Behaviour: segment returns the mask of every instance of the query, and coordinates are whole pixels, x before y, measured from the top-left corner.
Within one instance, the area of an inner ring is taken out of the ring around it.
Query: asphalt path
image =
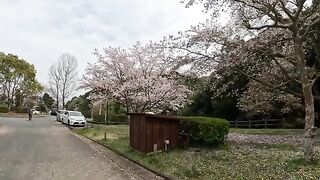
[[[156,178],[153,174],[131,164],[104,148],[98,147],[91,142],[76,135],[67,128],[59,123],[54,121],[54,117],[50,117],[34,118],[31,122],[24,118],[16,118],[0,117],[0,180],[44,180],[48,179],[67,180],[94,180],[111,179],[115,180],[136,179],[152,179]],[[136,173],[143,171],[140,175]]]

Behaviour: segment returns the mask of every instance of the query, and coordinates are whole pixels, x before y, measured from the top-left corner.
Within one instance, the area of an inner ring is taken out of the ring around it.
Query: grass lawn
[[[286,145],[253,144],[228,142],[226,145],[216,148],[199,148],[179,149],[166,153],[162,153],[147,155],[142,154],[133,150],[129,147],[128,130],[128,125],[112,125],[108,126],[102,125],[98,125],[93,128],[86,129],[86,128],[73,130],[78,133],[98,141],[127,156],[151,168],[180,179],[258,179],[316,179],[320,179],[320,164],[318,161],[308,165],[303,159],[303,150],[297,147]],[[281,134],[294,133],[286,130],[282,132],[274,130],[263,130],[268,134]],[[107,139],[104,141],[104,132],[107,132]],[[230,129],[231,132],[240,131],[236,129]],[[294,132],[300,133],[298,130]]]
[[[234,128],[230,128],[229,131],[231,133],[247,134],[264,135],[302,135],[304,134],[304,130],[302,129],[250,129]],[[320,133],[319,129],[317,132]]]

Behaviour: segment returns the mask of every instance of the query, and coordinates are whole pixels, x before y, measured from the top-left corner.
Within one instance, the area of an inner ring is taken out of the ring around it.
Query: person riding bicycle
[[[28,110],[29,120],[32,120],[32,109],[30,109]]]

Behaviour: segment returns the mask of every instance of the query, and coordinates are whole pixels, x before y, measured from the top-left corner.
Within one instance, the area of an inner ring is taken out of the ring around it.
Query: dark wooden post
[[[109,102],[107,100],[107,107],[106,114],[107,122],[109,125]]]
[[[282,128],[284,128],[285,119],[283,117],[282,120]]]
[[[249,121],[249,129],[251,129],[251,118]]]
[[[267,120],[268,119],[264,118],[264,128],[267,128]]]
[[[235,128],[239,127],[238,126],[237,119],[235,119]]]

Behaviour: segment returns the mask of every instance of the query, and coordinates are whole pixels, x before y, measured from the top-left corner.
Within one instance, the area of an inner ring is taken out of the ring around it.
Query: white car
[[[80,125],[78,126],[83,126],[87,123],[85,117],[80,113],[82,112],[74,111],[67,111],[61,116],[63,123],[73,126]]]
[[[36,110],[32,110],[32,114],[37,115],[41,114],[40,113],[40,112]]]
[[[57,114],[56,118],[58,118],[55,120],[60,121],[62,122],[63,121],[64,113],[68,111],[66,110],[59,110],[58,109]]]

